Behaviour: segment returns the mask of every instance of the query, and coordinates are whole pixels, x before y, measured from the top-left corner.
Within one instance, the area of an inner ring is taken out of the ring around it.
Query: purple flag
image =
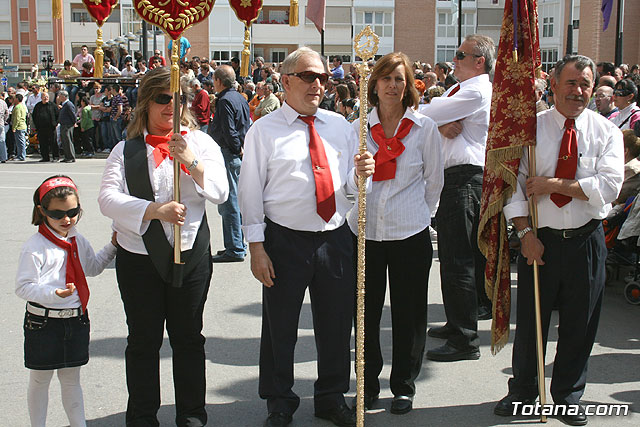
[[[602,31],[606,31],[608,27],[611,15],[613,4],[613,0],[602,0],[601,10],[603,15],[603,27]]]

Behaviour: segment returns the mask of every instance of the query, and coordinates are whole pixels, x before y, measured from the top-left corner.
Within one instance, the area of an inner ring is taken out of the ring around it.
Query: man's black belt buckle
[[[593,219],[587,223],[579,228],[558,230],[549,228],[552,233],[558,235],[564,239],[569,239],[581,236],[590,233],[596,229],[601,222],[602,221],[597,219]]]

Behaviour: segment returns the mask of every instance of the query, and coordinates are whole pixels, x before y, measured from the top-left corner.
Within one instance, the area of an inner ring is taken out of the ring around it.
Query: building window
[[[450,13],[438,12],[437,37],[442,38],[452,38],[457,37],[457,30],[458,28],[457,13],[454,20],[454,15]],[[463,13],[461,18],[462,22],[462,33],[463,37],[470,35],[475,33],[475,23],[476,15],[473,11],[469,13]]]
[[[7,61],[8,63],[13,62],[13,54],[12,56],[13,50],[11,46],[3,45],[5,46],[0,46],[0,55],[5,54],[7,57]]]
[[[71,22],[80,23],[92,22],[88,12],[85,10],[76,9],[72,9],[71,20]]]
[[[51,16],[52,8],[51,10],[52,2],[49,0],[37,0],[36,6],[38,15],[45,15],[50,17]]]
[[[53,30],[51,21],[37,21],[37,35],[39,40],[53,40]]]
[[[456,50],[458,46],[452,45],[437,45],[436,52],[436,62],[445,62],[452,61]]]
[[[355,18],[354,33],[358,34],[365,26],[370,25],[374,32],[380,37],[393,37],[393,25],[392,12],[374,11],[355,11]]]
[[[21,33],[28,33],[30,29],[29,26],[29,22],[21,21],[19,24],[19,29]]]
[[[21,50],[20,48],[21,53],[21,57],[31,57],[30,46],[21,46]]]
[[[552,49],[542,49],[541,51],[542,67],[543,71],[548,72],[552,68],[553,68],[558,60],[558,51],[557,47]]]
[[[543,19],[543,37],[553,37],[554,35],[554,18],[552,17],[546,17],[544,18]]]
[[[13,38],[12,35],[12,22],[8,19],[6,20],[0,20],[0,39],[5,40],[10,40]]]
[[[269,19],[270,23],[274,23],[283,24],[288,23],[288,16],[287,18],[288,13],[286,11],[282,10],[270,10],[269,13]]]
[[[21,8],[28,8],[29,6],[29,0],[19,0],[18,3],[18,7]]]
[[[270,50],[271,54],[271,62],[278,63],[284,61],[284,60],[288,54],[288,53],[287,49],[281,49],[273,48]]]
[[[41,60],[41,59],[50,56],[48,55],[54,56],[53,51],[53,46],[49,45],[38,45],[38,59]]]
[[[229,62],[231,58],[236,57],[236,58],[240,58],[240,51],[230,51],[226,50],[228,51],[211,51],[211,59],[212,59],[219,62],[219,63],[224,62]]]

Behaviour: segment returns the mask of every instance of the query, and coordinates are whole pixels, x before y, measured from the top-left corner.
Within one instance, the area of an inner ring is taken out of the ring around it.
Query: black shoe
[[[428,360],[449,362],[451,361],[470,360],[476,360],[480,358],[480,352],[478,348],[472,348],[464,350],[460,350],[453,347],[447,343],[442,346],[428,351],[426,357]]]
[[[343,403],[328,410],[322,411],[316,411],[315,416],[322,419],[330,420],[335,425],[339,427],[352,427],[356,425],[356,415],[354,410],[350,409],[347,405]]]
[[[242,262],[244,261],[244,257],[232,257],[225,254],[221,254],[223,255],[216,255],[211,257],[212,262],[215,263],[223,263],[238,262]]]
[[[398,415],[405,414],[411,411],[412,407],[413,397],[411,396],[405,396],[399,395],[401,396],[394,396],[391,406],[390,413]]]
[[[453,332],[451,328],[446,324],[444,325],[439,327],[435,327],[429,328],[427,334],[431,337],[442,339],[447,339],[451,336]]]
[[[364,402],[365,410],[369,410],[374,408],[373,407],[375,403],[379,398],[379,394],[372,395],[365,392],[364,397]],[[357,397],[358,396],[354,397],[352,407],[356,409],[357,403]]]
[[[227,251],[224,249],[220,250],[219,249],[216,253],[216,255],[222,255]]]
[[[578,413],[574,415],[574,414],[568,415],[570,414],[559,415],[559,418],[565,423],[569,425],[576,426],[583,426],[587,424],[588,420],[583,406],[578,404]]]
[[[45,158],[41,159],[37,162],[47,162],[51,161],[48,159],[43,159]]]
[[[289,425],[292,421],[292,417],[290,414],[278,412],[269,413],[268,418],[265,420],[264,425],[266,427],[283,427]]]
[[[478,314],[477,319],[480,320],[488,320],[492,319],[492,316],[491,307],[488,308],[484,307],[479,307],[478,310]]]
[[[517,411],[514,412],[514,402],[519,402],[525,405],[531,405],[535,403],[536,398],[530,399],[525,398],[518,394],[514,393],[510,393],[498,402],[494,408],[494,414],[501,416],[511,416],[520,415],[522,407],[522,405],[519,406]]]

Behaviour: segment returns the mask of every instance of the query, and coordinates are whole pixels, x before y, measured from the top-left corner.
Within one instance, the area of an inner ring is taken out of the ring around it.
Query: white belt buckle
[[[64,309],[59,311],[58,310],[57,314],[59,318],[68,318],[73,316],[74,309]]]

